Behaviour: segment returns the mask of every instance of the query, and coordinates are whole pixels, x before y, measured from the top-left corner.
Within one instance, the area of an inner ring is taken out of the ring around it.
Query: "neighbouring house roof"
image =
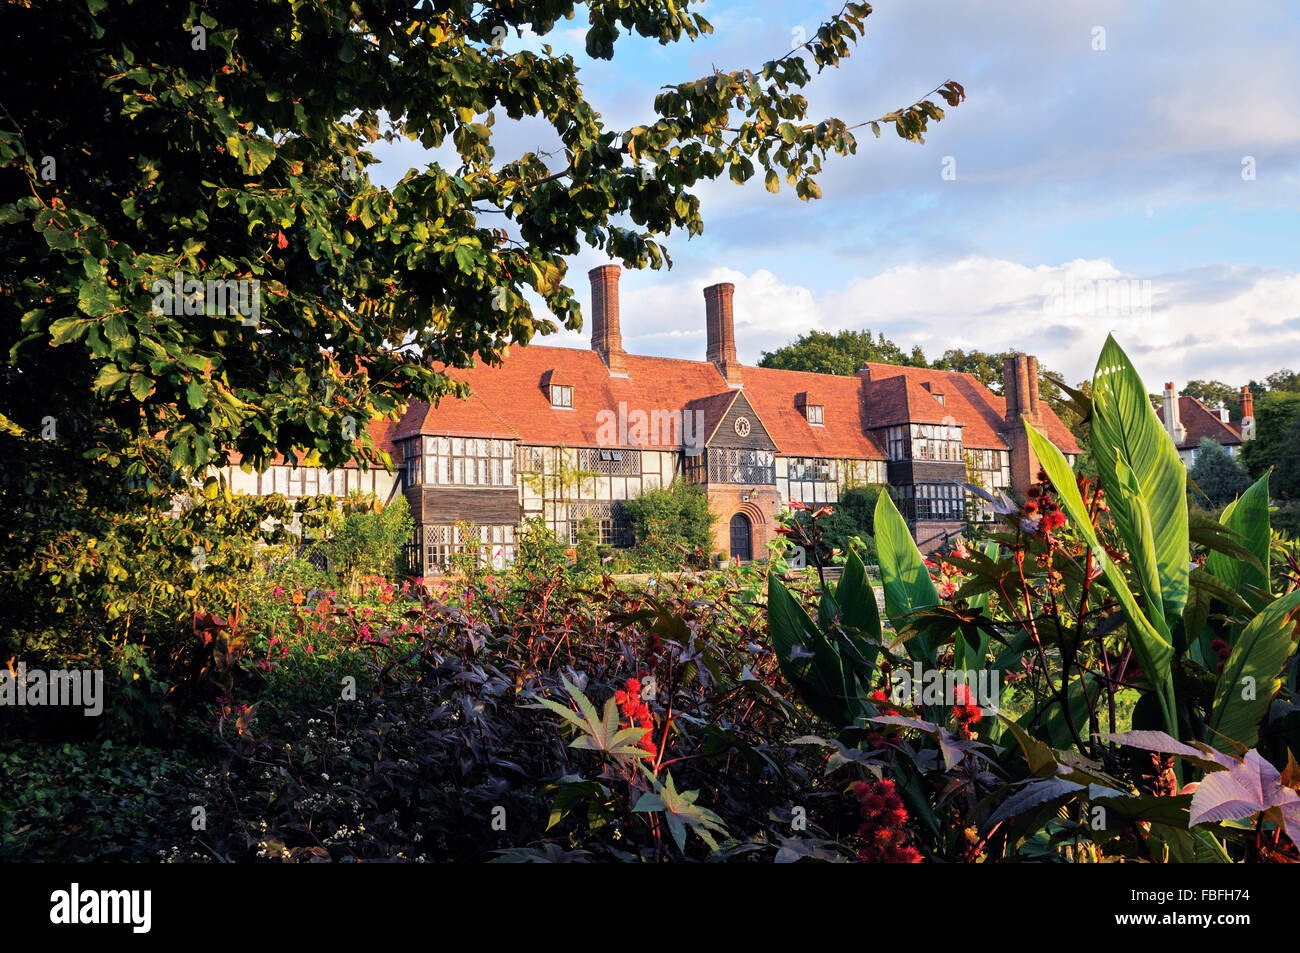
[[[1207,437],[1225,446],[1242,444],[1240,421],[1224,423],[1217,412],[1205,406],[1199,399],[1182,394],[1179,398],[1179,416],[1186,432],[1186,439],[1178,445],[1180,449],[1191,449],[1198,446],[1203,438]],[[1164,423],[1163,406],[1156,406],[1156,414]]]
[[[527,443],[589,447],[608,445],[609,429],[601,423],[639,410],[648,414],[700,408],[714,424],[732,403],[735,392],[711,362],[627,355],[627,376],[611,376],[596,351],[535,345],[511,349],[500,365],[447,370],[448,375],[469,385],[473,396],[468,401],[449,396],[436,406],[414,404],[396,429],[397,441],[419,433],[511,437]],[[975,449],[1010,449],[1003,436],[1005,403],[969,374],[871,363],[856,377],[746,366],[739,369],[744,395],[783,455],[857,459],[886,459],[880,436],[872,429],[905,422],[932,423],[954,422],[963,426],[963,445]],[[1046,404],[1042,404],[1043,431],[1064,453],[1082,452],[1072,434]],[[573,409],[552,407],[545,383],[560,380],[573,388]],[[644,449],[682,449],[681,433],[652,429]],[[822,426],[810,424],[800,407],[800,394],[814,394],[825,410]],[[945,396],[942,405],[933,395],[937,390]]]

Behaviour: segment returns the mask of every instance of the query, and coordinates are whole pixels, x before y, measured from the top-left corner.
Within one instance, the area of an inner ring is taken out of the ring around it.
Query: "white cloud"
[[[705,347],[703,287],[724,280],[735,284],[736,339],[742,362],[755,363],[763,350],[774,350],[810,330],[870,329],[884,334],[907,350],[919,344],[931,359],[949,348],[1028,351],[1072,383],[1089,378],[1106,335],[1113,332],[1152,390],[1167,380],[1213,377],[1234,383],[1260,377],[1282,366],[1300,367],[1300,274],[1241,267],[1193,270],[1158,276],[1127,275],[1108,260],[1095,259],[1029,267],[1018,262],[969,256],[944,263],[910,264],[858,279],[817,298],[809,288],[762,269],[750,274],[720,267],[692,276],[644,274],[625,275],[621,294],[621,323],[626,347],[634,353],[702,359]],[[586,333],[551,337],[545,343],[587,347]]]

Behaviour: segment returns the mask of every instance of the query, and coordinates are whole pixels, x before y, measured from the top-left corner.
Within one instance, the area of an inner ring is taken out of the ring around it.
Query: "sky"
[[[1026,351],[1073,383],[1090,377],[1105,336],[1113,332],[1153,391],[1167,381],[1214,378],[1236,385],[1300,363],[1300,2],[1243,0],[1232,3],[1057,0],[879,0],[850,59],[815,78],[806,92],[813,122],[828,115],[857,123],[909,104],[948,78],[964,85],[968,99],[931,128],[924,144],[906,143],[888,127],[879,141],[862,129],[856,156],[827,158],[820,201],[800,202],[788,188],[772,196],[757,177],[743,187],[724,181],[698,186],[705,232],[667,238],[672,270],[623,272],[620,293],[624,347],[632,353],[704,359],[704,287],[723,280],[735,283],[736,346],[745,364],[811,330],[869,329],[934,358],[949,348]],[[690,7],[713,23],[713,34],[669,46],[622,35],[611,63],[588,60],[583,52],[584,20],[563,21],[544,41],[579,60],[587,96],[612,128],[647,122],[658,87],[724,70],[759,67],[809,36],[841,3],[708,0]],[[557,141],[544,125],[499,118],[493,139],[500,161]],[[448,157],[406,142],[377,150],[373,179],[390,186],[408,169]],[[587,270],[608,260],[589,249],[571,259],[568,283],[588,302]],[[590,331],[535,338],[535,343],[587,348]]]

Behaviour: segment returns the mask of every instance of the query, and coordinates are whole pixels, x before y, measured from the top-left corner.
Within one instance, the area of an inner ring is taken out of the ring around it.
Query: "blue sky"
[[[624,343],[632,352],[702,359],[704,350],[703,286],[724,280],[736,283],[737,344],[747,363],[809,329],[869,328],[935,357],[947,347],[1027,350],[1074,381],[1088,377],[1105,334],[1114,331],[1154,390],[1165,380],[1211,377],[1238,383],[1300,361],[1300,6],[1293,2],[1096,2],[880,0],[850,60],[815,79],[808,93],[811,119],[832,115],[855,123],[901,107],[948,78],[963,83],[969,97],[918,145],[862,130],[857,156],[828,159],[818,203],[721,181],[700,188],[705,234],[668,239],[674,269],[623,274],[622,296]],[[545,40],[580,59],[587,95],[612,126],[628,127],[648,119],[657,87],[722,69],[755,68],[811,33],[840,3],[709,2],[691,6],[714,24],[713,35],[667,47],[636,37],[620,37],[613,63],[591,62],[582,54],[583,20],[563,22]],[[555,142],[545,126],[499,120],[495,142],[500,160]],[[376,180],[389,185],[410,167],[438,158],[409,143],[380,151]],[[605,259],[589,251],[572,259],[569,285],[586,292],[585,272]],[[541,343],[586,346],[585,332],[553,335]],[[1107,300],[1089,281],[1112,282]]]

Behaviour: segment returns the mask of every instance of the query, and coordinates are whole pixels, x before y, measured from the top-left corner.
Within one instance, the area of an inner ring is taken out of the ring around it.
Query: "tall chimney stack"
[[[592,289],[592,330],[591,347],[598,353],[612,376],[627,376],[626,353],[622,347],[619,317],[619,278],[621,270],[617,264],[608,264],[592,269],[589,273]]]
[[[1178,393],[1175,388],[1173,382],[1166,382],[1163,394],[1163,420],[1165,428],[1177,446],[1181,446],[1186,440],[1186,431],[1181,421]]]
[[[707,345],[706,359],[714,364],[730,386],[737,387],[741,386],[740,366],[736,355],[733,306],[734,283],[720,283],[705,288]]]
[[[1253,398],[1249,385],[1243,385],[1241,392],[1241,432],[1243,440],[1251,440],[1255,435],[1255,426]]]
[[[1004,396],[1005,400],[1004,431],[1010,450],[1010,465],[1013,491],[1023,498],[1028,488],[1036,482],[1039,463],[1029,443],[1024,420],[1039,429],[1043,425],[1039,389],[1039,371],[1037,357],[1017,354],[1004,357]]]

